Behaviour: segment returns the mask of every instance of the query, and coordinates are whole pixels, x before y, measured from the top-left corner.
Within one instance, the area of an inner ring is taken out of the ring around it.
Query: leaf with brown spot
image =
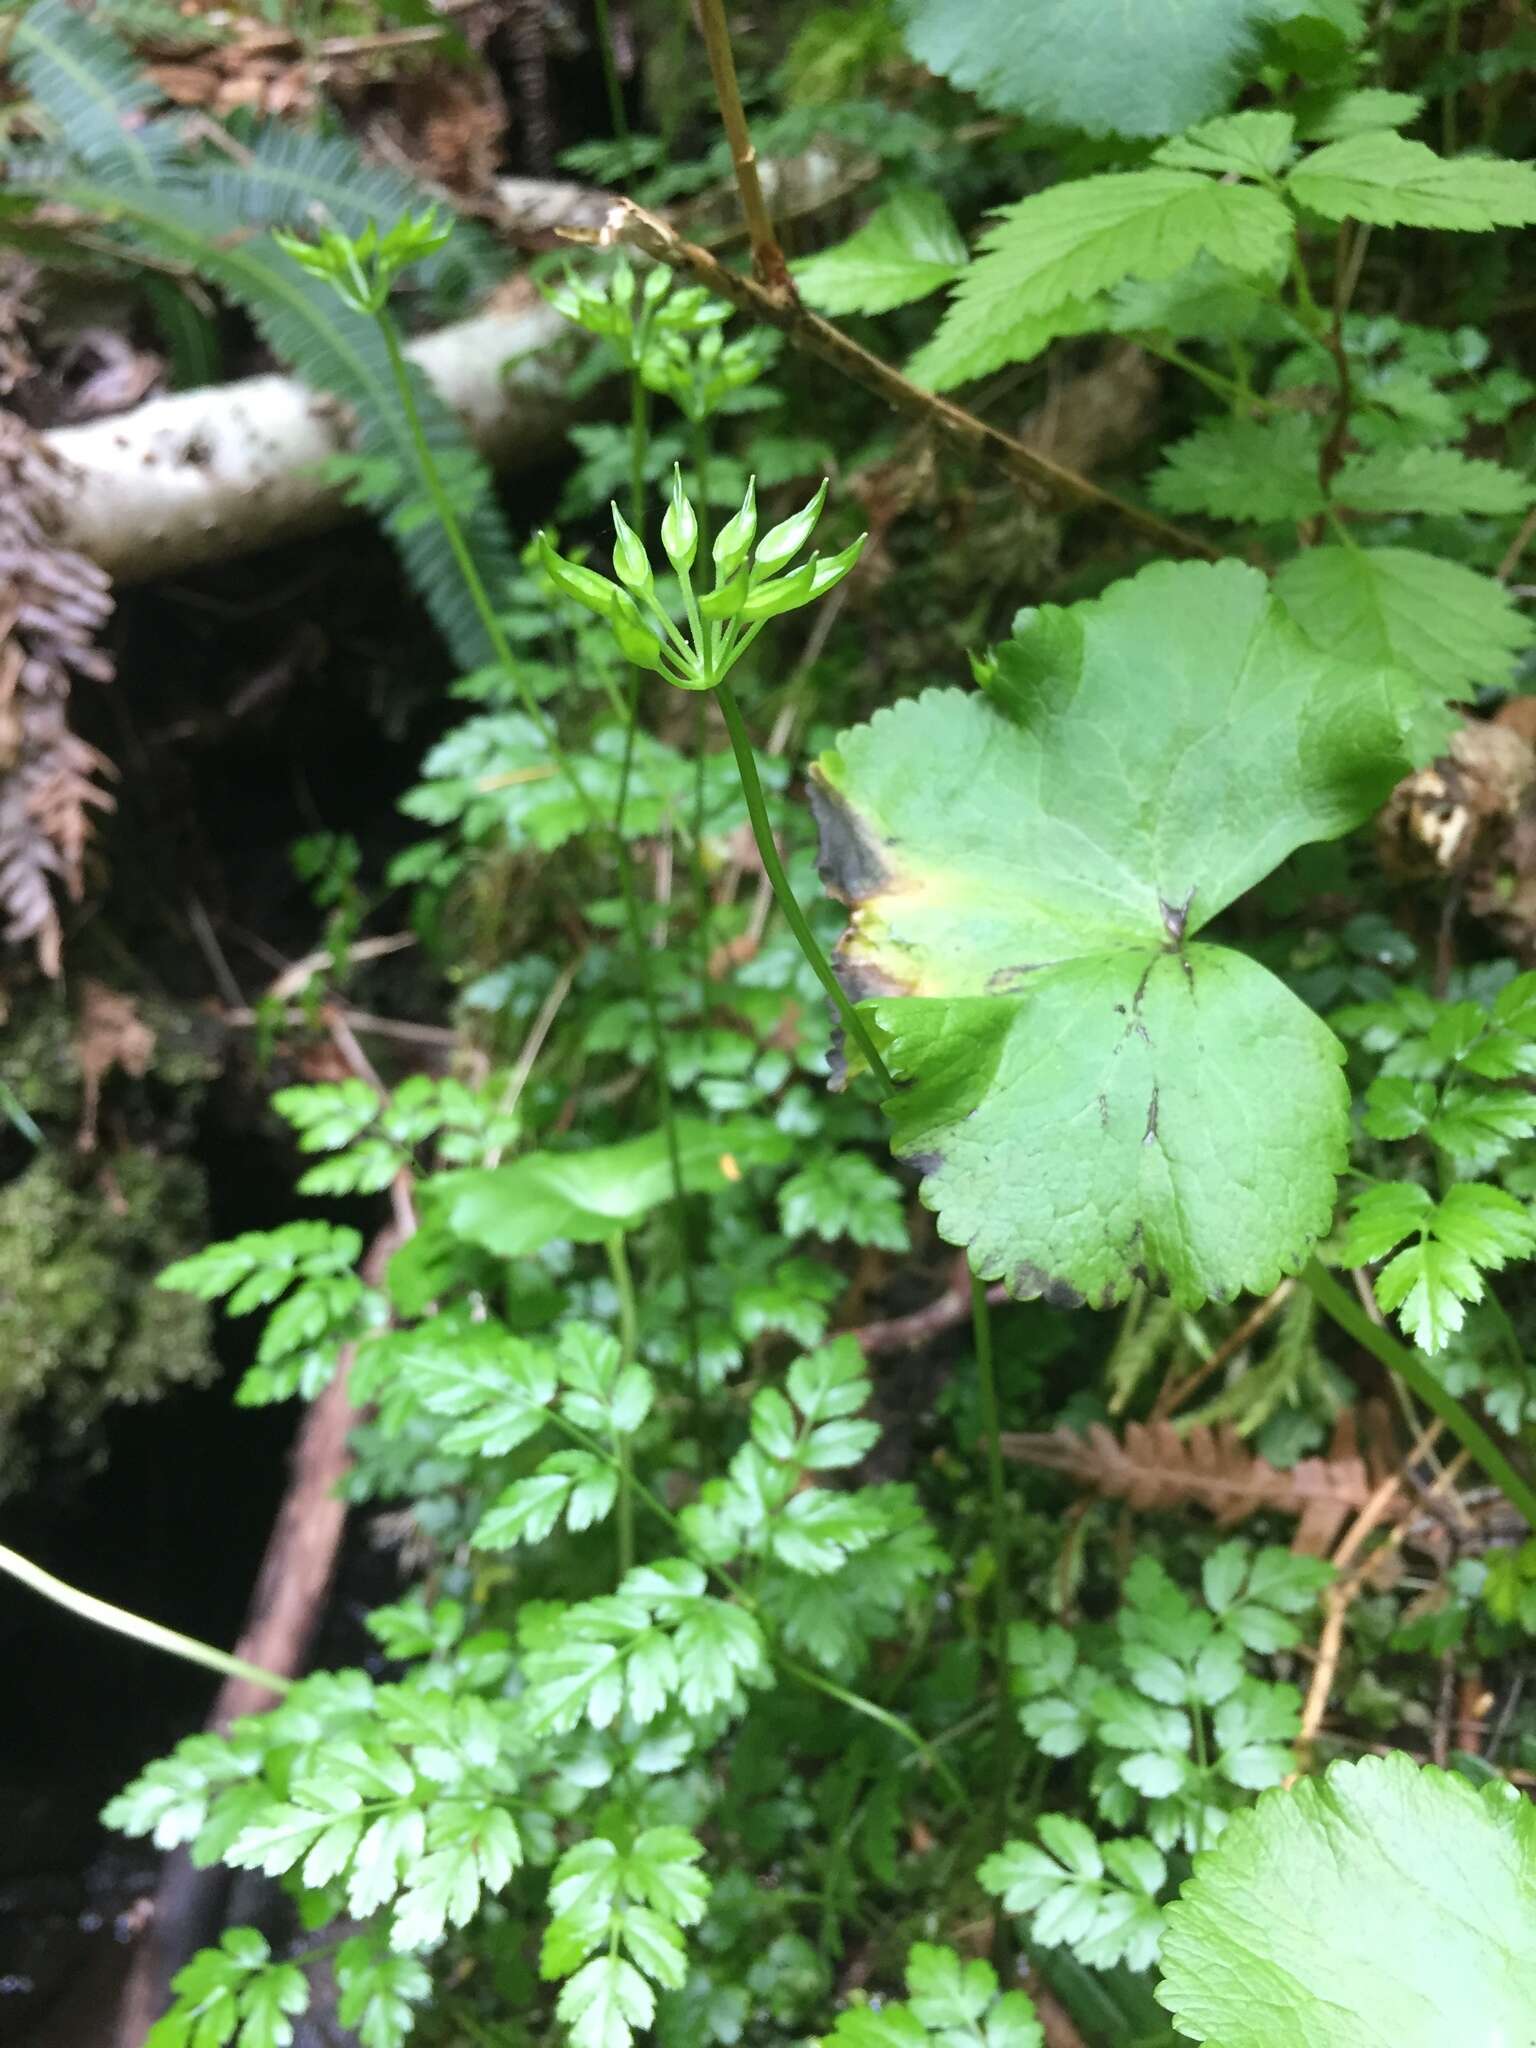
[[[1186,1305],[1272,1288],[1329,1228],[1348,1134],[1342,1048],[1321,1021],[1263,966],[1195,935],[1298,846],[1348,831],[1383,800],[1404,762],[1402,731],[1417,690],[1400,671],[1323,654],[1295,628],[1258,572],[1233,563],[1156,565],[1090,603],[1021,614],[1014,636],[981,671],[984,692],[926,691],[845,734],[816,768],[824,882],[852,910],[838,971],[873,1023],[900,1089],[888,1104],[896,1153],[933,1159],[922,1188],[946,1238],[967,1248],[974,1270],[1021,1296],[1115,1304],[1141,1273]]]

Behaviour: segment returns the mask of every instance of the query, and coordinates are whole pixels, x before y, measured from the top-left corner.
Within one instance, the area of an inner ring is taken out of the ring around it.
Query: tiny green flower
[[[559,592],[602,616],[610,616],[620,593],[614,584],[599,574],[560,555],[541,531],[539,538],[539,553],[542,567]]]
[[[614,571],[619,580],[631,591],[644,595],[654,588],[654,578],[644,544],[614,502],[611,506],[616,535],[613,556]]]
[[[792,560],[809,539],[821,515],[828,491],[828,482],[824,478],[819,490],[811,502],[798,513],[783,521],[764,536],[755,553],[753,573],[754,581],[773,574]]]
[[[755,478],[751,478],[742,507],[722,528],[714,543],[713,550],[717,584],[727,584],[746,560],[756,533],[757,519],[755,492]]]
[[[683,492],[680,469],[674,465],[674,478],[670,503],[662,520],[661,537],[664,550],[678,575],[686,575],[693,563],[697,552],[698,524],[693,508]]]
[[[645,622],[633,598],[625,591],[613,590],[609,624],[615,642],[626,659],[640,667],[664,673],[661,645],[656,635]]]

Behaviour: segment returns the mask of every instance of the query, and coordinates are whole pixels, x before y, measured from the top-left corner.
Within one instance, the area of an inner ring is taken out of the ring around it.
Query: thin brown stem
[[[698,17],[706,47],[717,103],[730,149],[744,220],[750,240],[755,274],[760,285],[786,306],[798,305],[798,296],[775,232],[758,173],[757,158],[740,93],[729,28],[721,0],[698,0]]]
[[[627,200],[619,200],[600,230],[565,230],[566,239],[607,245],[626,244],[691,277],[750,317],[784,332],[793,344],[827,362],[899,412],[926,425],[970,458],[984,458],[1034,493],[1049,494],[1126,521],[1147,538],[1177,554],[1219,560],[1222,552],[1203,538],[1105,490],[950,401],[921,388],[832,324],[795,301],[784,300],[755,280],[725,267],[708,251],[684,239],[664,221]]]
[[[1282,1306],[1294,1290],[1295,1280],[1288,1278],[1283,1280],[1213,1352],[1210,1357],[1180,1381],[1165,1381],[1153,1406],[1150,1419],[1155,1422],[1167,1418],[1192,1398],[1195,1392],[1242,1350]]]
[[[1349,222],[1340,225],[1337,244],[1331,322],[1322,339],[1334,362],[1337,383],[1333,420],[1319,456],[1319,481],[1325,495],[1329,494],[1333,480],[1343,461],[1348,442],[1353,401],[1352,375],[1343,330],[1347,302],[1345,287],[1348,275],[1347,259]]]
[[[1532,507],[1509,546],[1496,571],[1496,579],[1501,582],[1508,582],[1536,531],[1536,506]]]

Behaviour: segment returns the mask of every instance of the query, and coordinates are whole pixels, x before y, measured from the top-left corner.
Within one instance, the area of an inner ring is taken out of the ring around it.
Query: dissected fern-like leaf
[[[36,0],[17,33],[21,80],[63,136],[70,161],[40,155],[11,161],[8,189],[100,217],[113,226],[125,248],[159,254],[194,270],[246,310],[275,354],[303,380],[344,403],[354,420],[358,450],[389,483],[370,492],[420,594],[457,660],[467,669],[484,665],[492,653],[442,524],[419,513],[427,495],[420,458],[402,413],[386,349],[373,323],[347,310],[325,285],[307,277],[261,230],[277,224],[302,224],[315,204],[344,226],[360,229],[369,218],[392,220],[422,197],[394,173],[368,166],[347,142],[254,130],[248,164],[191,162],[176,150],[174,125],[148,119],[156,100],[122,44],[57,0]],[[413,394],[429,446],[461,509],[461,524],[482,580],[494,596],[515,568],[515,554],[485,467],[422,374],[411,370]],[[439,256],[438,282],[449,282]]]
[[[272,121],[236,129],[244,160],[212,159],[198,170],[205,201],[215,213],[253,228],[301,230],[324,220],[355,236],[371,222],[382,227],[422,205],[422,190],[389,166],[367,160],[348,136],[316,134]],[[412,277],[454,304],[498,281],[504,270],[490,237],[472,222],[459,220],[446,243],[413,266]]]
[[[126,46],[114,34],[61,0],[36,0],[19,21],[13,48],[17,77],[23,90],[43,109],[75,161],[98,170],[116,166],[129,175],[150,179],[179,145],[180,123],[173,118],[151,118],[161,99],[152,81],[136,67]]]
[[[1359,1456],[1310,1457],[1283,1471],[1251,1451],[1231,1424],[1182,1430],[1171,1421],[1128,1423],[1122,1438],[1103,1424],[1092,1424],[1083,1434],[1065,1426],[1043,1433],[1006,1433],[1001,1440],[1005,1454],[1016,1461],[1057,1472],[1101,1494],[1142,1510],[1163,1510],[1193,1504],[1208,1510],[1222,1527],[1232,1526],[1264,1509],[1300,1517],[1296,1548],[1319,1556],[1328,1550],[1348,1516],[1363,1506],[1372,1488],[1364,1461]]]
[[[67,713],[73,679],[111,680],[111,662],[96,641],[113,607],[107,579],[92,561],[55,544],[51,531],[58,476],[44,448],[15,416],[0,409],[0,637],[0,912],[7,941],[32,943],[45,974],[58,976],[62,936],[55,894],[80,897],[92,812],[112,807],[100,778],[109,768],[103,757],[70,729]]]
[[[360,454],[387,462],[400,480],[397,502],[423,490],[418,453],[402,414],[385,345],[373,323],[342,306],[327,286],[306,276],[270,239],[227,240],[221,217],[208,209],[194,181],[120,190],[76,179],[54,196],[123,224],[138,244],[190,264],[247,310],[270,347],[300,378],[342,400],[353,413]],[[506,585],[516,565],[511,542],[490,490],[488,473],[472,454],[453,416],[417,368],[411,367],[412,388],[426,437],[439,466],[453,471],[457,484],[478,486],[459,516],[482,578],[493,592]],[[493,654],[467,593],[446,533],[436,518],[390,528],[412,580],[457,659],[467,668],[482,666]]]

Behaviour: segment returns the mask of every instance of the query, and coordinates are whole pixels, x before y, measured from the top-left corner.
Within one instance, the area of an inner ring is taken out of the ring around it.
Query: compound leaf
[[[923,298],[952,281],[967,262],[967,248],[943,200],[936,191],[918,187],[899,191],[847,240],[794,266],[795,281],[804,301],[827,315],[878,314]]]
[[[1092,303],[1098,295],[1131,279],[1169,279],[1206,253],[1241,275],[1268,275],[1282,262],[1293,230],[1287,208],[1274,194],[1249,185],[1220,183],[1196,170],[1154,168],[1090,177],[1058,185],[1004,208],[981,242],[981,253],[962,275],[940,330],[909,366],[915,379],[941,389],[983,375],[1009,362],[1027,360],[1056,335],[1103,323]]]
[[[1264,1794],[1251,1810],[1237,1812],[1167,1913],[1159,1993],[1184,2035],[1233,2048],[1440,2048],[1447,2042],[1517,2042],[1528,2036],[1536,1998],[1536,1809],[1503,1782],[1476,1790],[1463,1778],[1393,1755],[1334,1765],[1324,1776]]]
[[[1355,135],[1329,144],[1303,160],[1289,175],[1289,188],[1296,201],[1331,220],[1354,218],[1380,225],[1403,225],[1475,232],[1536,222],[1536,165],[1483,157],[1442,158],[1424,144],[1389,131]]]
[[[923,1196],[982,1277],[1005,1278],[1016,1296],[1115,1303],[1143,1272],[1187,1303],[1273,1285],[1329,1226],[1348,1130],[1341,1047],[1321,1021],[1255,962],[1192,935],[1297,846],[1342,832],[1371,813],[1401,771],[1400,674],[1323,657],[1294,630],[1257,571],[1234,564],[1155,566],[1089,604],[1025,614],[987,673],[986,696],[931,690],[846,734],[816,768],[824,880],[855,913],[839,953],[846,986],[869,1004],[894,1072],[911,1083],[889,1102],[894,1150],[924,1166]]]
[[[1230,417],[1203,426],[1165,451],[1163,464],[1149,479],[1149,495],[1160,508],[1177,514],[1203,513],[1238,522],[1308,519],[1324,510],[1325,500],[1317,472],[1321,433],[1317,423],[1299,412],[1281,412],[1262,419]]]
[[[1346,457],[1332,488],[1337,501],[1365,513],[1479,514],[1493,516],[1515,516],[1524,512],[1531,500],[1531,486],[1523,476],[1494,462],[1466,457],[1454,449],[1417,446],[1403,449],[1387,448]]]
[[[1362,663],[1397,663],[1419,676],[1438,700],[1467,697],[1473,685],[1507,686],[1515,654],[1527,644],[1530,630],[1503,585],[1460,564],[1412,549],[1323,546],[1304,551],[1285,564],[1275,578],[1275,589],[1302,630],[1317,646]]]

